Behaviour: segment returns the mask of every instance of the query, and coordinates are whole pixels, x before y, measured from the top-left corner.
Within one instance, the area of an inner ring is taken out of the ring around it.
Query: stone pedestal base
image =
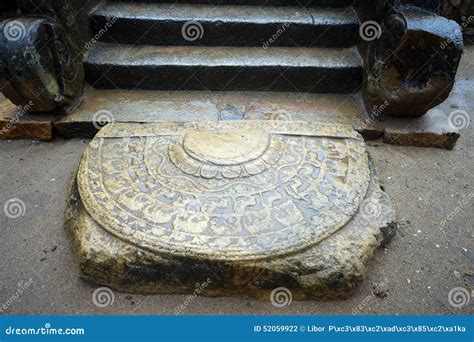
[[[239,122],[148,125],[112,125],[101,130],[85,152],[77,175],[72,178],[65,228],[73,235],[76,259],[83,277],[92,282],[109,286],[121,291],[139,293],[197,293],[212,296],[235,296],[267,298],[275,288],[286,288],[295,300],[342,298],[349,296],[363,278],[367,265],[375,250],[394,233],[395,218],[387,196],[380,187],[360,136],[347,126],[328,126],[308,123],[262,122]]]

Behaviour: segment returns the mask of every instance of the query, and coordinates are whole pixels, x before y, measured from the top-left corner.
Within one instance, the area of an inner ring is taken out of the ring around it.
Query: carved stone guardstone
[[[449,95],[452,90],[463,50],[463,44],[462,33],[458,24],[434,13],[418,8],[409,6],[399,8],[384,19],[382,36],[373,43],[367,51],[366,64],[366,77],[367,81],[366,94],[371,107],[384,108],[384,114],[393,116],[418,117],[426,114],[428,110],[443,102]]]
[[[83,87],[84,75],[82,55],[76,53],[68,33],[63,26],[51,18],[37,17],[32,16],[3,20],[0,24],[0,49],[0,88],[4,94],[13,103],[24,108],[26,112],[49,112],[61,107],[69,106],[73,108],[79,104],[78,96]],[[67,109],[59,113],[68,113]]]
[[[207,282],[204,295],[268,298],[268,294],[277,287],[286,287],[295,299],[347,298],[363,278],[367,264],[376,248],[387,241],[395,229],[395,217],[388,198],[379,185],[362,139],[350,126],[295,122],[246,121],[242,122],[207,122],[180,124],[115,124],[104,127],[86,149],[78,171],[72,179],[65,226],[73,238],[76,259],[82,276],[87,280],[123,291],[141,293],[193,293],[198,285]]]

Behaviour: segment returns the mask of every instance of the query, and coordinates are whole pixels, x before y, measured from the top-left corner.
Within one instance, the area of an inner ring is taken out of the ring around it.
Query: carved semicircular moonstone
[[[265,121],[244,121],[240,122],[192,123],[186,124],[111,125],[101,130],[86,150],[78,174],[78,188],[85,209],[100,226],[114,235],[127,242],[156,253],[170,253],[177,256],[198,257],[210,260],[249,260],[269,258],[299,251],[314,245],[333,234],[347,223],[357,211],[366,193],[370,179],[367,154],[362,140],[350,127],[334,125],[329,126],[312,123]]]

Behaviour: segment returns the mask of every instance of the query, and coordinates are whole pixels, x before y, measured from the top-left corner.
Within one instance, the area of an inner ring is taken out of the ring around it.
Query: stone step
[[[129,46],[97,43],[89,53],[85,62],[86,80],[97,88],[108,88],[162,90],[216,90],[220,91],[239,90],[317,92],[324,93],[350,93],[359,88],[362,81],[362,63],[356,48],[339,49],[279,48],[196,47]]]
[[[55,127],[62,136],[70,138],[92,138],[97,132],[100,127],[106,123],[148,123],[189,122],[239,120],[272,120],[303,121],[350,125],[357,129],[363,125],[364,119],[364,112],[362,99],[359,93],[353,94],[312,94],[277,92],[246,92],[170,91],[96,89],[88,85],[85,90],[82,104],[74,113],[63,117],[55,123]]]
[[[260,6],[313,6],[336,7],[341,7],[348,6],[354,3],[354,0],[113,0],[109,2],[136,3],[162,3],[185,4],[215,5],[237,5]]]
[[[92,138],[105,123],[119,124],[142,123],[182,123],[186,122],[254,120],[299,121],[352,126],[368,140],[381,138],[385,142],[393,144],[444,148],[452,149],[460,135],[450,125],[447,116],[450,106],[456,103],[457,96],[446,103],[442,109],[437,107],[422,117],[414,119],[409,123],[402,118],[389,118],[380,113],[366,114],[361,93],[347,94],[312,94],[277,92],[242,92],[168,91],[97,89],[87,85],[81,106],[70,115],[60,117],[54,124],[55,131],[66,138]]]
[[[359,20],[352,7],[339,8],[263,7],[241,6],[223,6],[119,3],[106,3],[93,13],[92,21],[95,33],[104,42],[127,44],[183,45],[204,46],[296,46],[347,47],[355,45],[358,36]]]

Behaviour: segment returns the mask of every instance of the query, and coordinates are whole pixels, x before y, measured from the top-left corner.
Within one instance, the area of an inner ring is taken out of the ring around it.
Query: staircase
[[[357,91],[362,81],[362,62],[355,46],[358,37],[359,19],[351,6],[352,0],[193,0],[135,1],[109,1],[99,6],[92,15],[92,26],[100,41],[92,46],[85,61],[86,80],[96,88],[111,89],[132,89],[184,91],[261,91],[346,94]]]

